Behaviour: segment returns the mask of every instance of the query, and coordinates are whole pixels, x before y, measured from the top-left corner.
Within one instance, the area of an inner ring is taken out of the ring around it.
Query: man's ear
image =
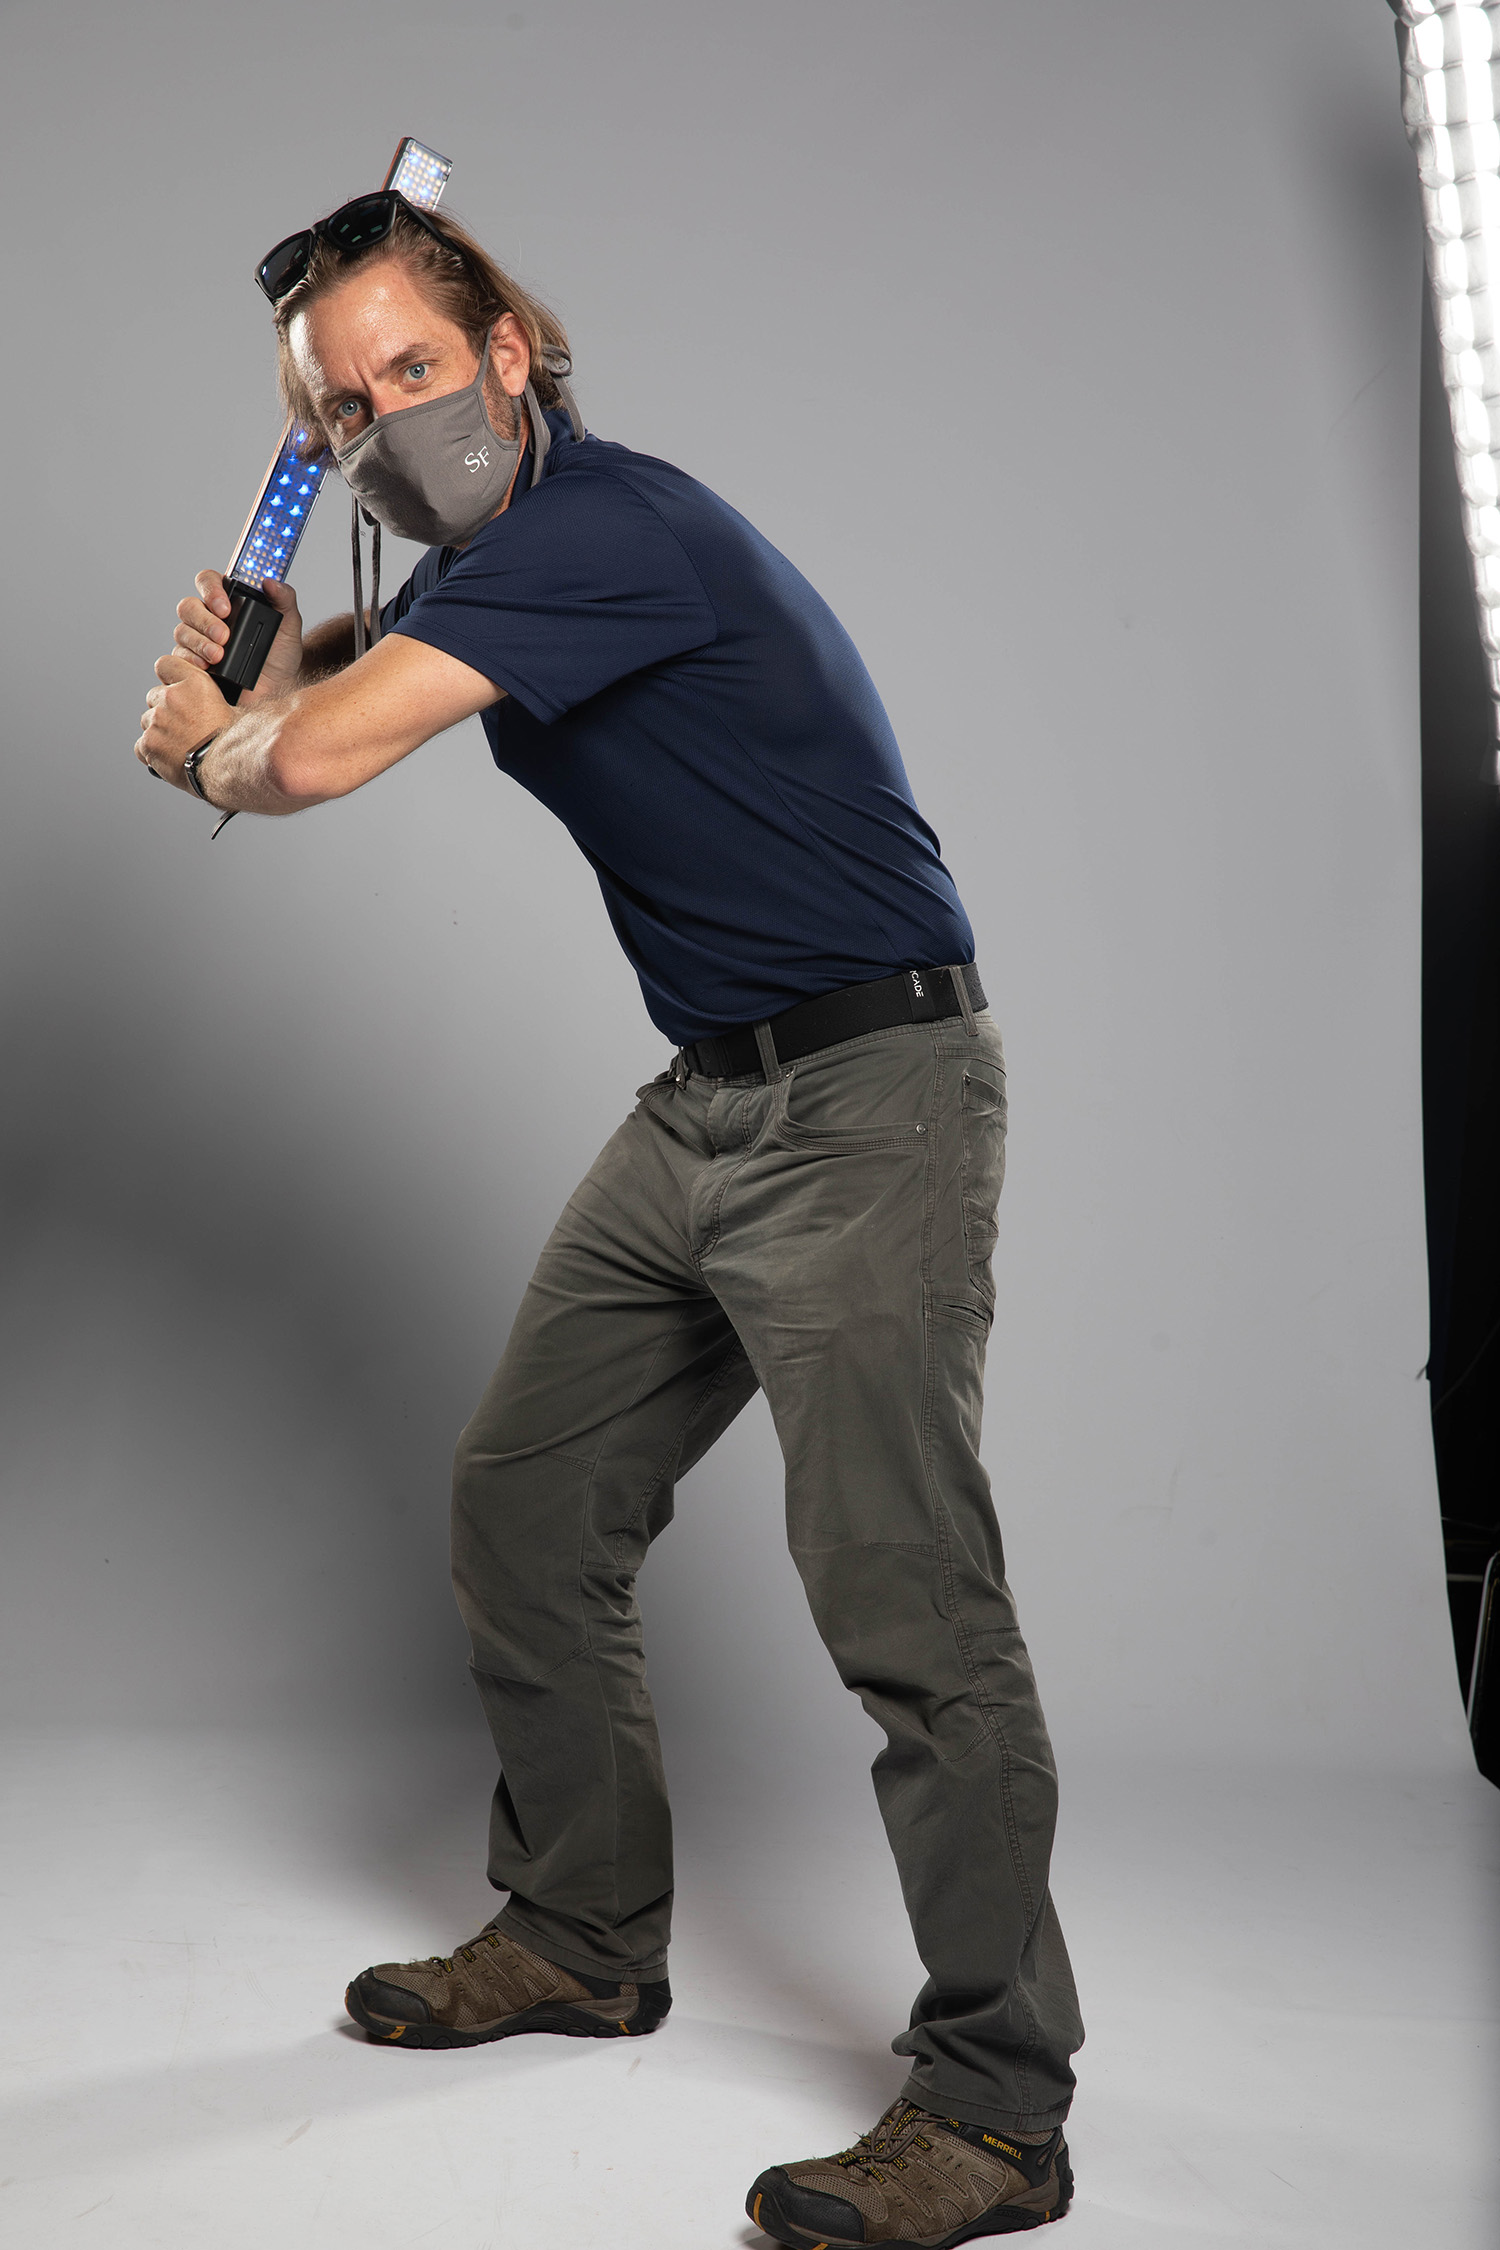
[[[491,364],[507,397],[520,400],[530,376],[530,346],[524,330],[513,314],[505,313],[495,325],[490,339],[490,354]]]

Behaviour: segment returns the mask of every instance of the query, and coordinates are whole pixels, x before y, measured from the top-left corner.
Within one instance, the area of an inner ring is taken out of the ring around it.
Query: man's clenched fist
[[[188,753],[229,724],[234,712],[212,680],[212,668],[220,662],[229,637],[230,602],[221,572],[207,568],[196,575],[195,594],[179,602],[173,649],[155,663],[159,686],[149,692],[134,755],[161,777],[191,794],[182,769]],[[302,623],[295,595],[289,587],[271,583],[263,591],[283,617],[255,688],[242,692],[240,709],[287,692],[296,681],[303,657]]]
[[[192,794],[182,769],[189,752],[227,726],[234,712],[201,664],[188,655],[174,652],[160,658],[155,667],[160,684],[149,691],[141,722],[143,730],[135,745],[135,756],[161,778]]]
[[[230,602],[221,572],[207,568],[196,575],[195,594],[178,603],[178,623],[173,636],[174,646],[198,665],[211,670],[220,660],[229,635]],[[296,597],[291,587],[269,581],[260,589],[282,617],[255,689],[246,689],[240,701],[247,706],[288,692],[296,682],[303,659],[303,629]],[[158,663],[158,676],[165,678]]]

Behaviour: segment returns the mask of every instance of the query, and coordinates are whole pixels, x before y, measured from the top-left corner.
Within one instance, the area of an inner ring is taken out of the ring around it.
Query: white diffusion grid
[[[408,136],[399,145],[385,185],[399,192],[413,205],[424,210],[435,208],[442,195],[452,168],[450,160]]]
[[[1500,7],[1471,0],[1400,0],[1398,12],[1403,28],[1403,117],[1418,160],[1443,378],[1449,402],[1481,631],[1500,725],[1500,338],[1500,129],[1496,120],[1496,61],[1500,54]]]

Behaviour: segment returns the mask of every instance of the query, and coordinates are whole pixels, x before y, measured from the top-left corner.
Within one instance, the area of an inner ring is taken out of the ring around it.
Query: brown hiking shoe
[[[799,2250],[845,2250],[845,2246],[883,2245],[885,2250],[945,2250],[981,2237],[1029,2229],[1062,2218],[1071,2200],[1073,2183],[1061,2126],[1041,2135],[983,2128],[929,2113],[899,2098],[871,2131],[844,2153],[766,2170],[752,2186],[745,2206],[752,2221],[775,2240]]]
[[[667,1979],[647,1984],[616,1983],[572,1972],[530,1951],[499,1930],[493,1922],[449,1957],[435,1956],[418,1962],[380,1964],[363,1971],[348,1988],[344,2000],[349,2013],[373,2040],[410,2047],[447,2048],[477,2044],[524,2032],[551,2032],[572,2036],[603,2037],[635,2036],[653,2031],[670,2011],[671,1997]]]

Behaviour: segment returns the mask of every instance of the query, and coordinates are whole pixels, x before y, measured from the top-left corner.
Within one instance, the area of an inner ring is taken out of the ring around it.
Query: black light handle
[[[224,583],[230,599],[229,638],[218,664],[212,667],[211,676],[229,704],[237,704],[244,689],[254,688],[281,623],[282,614],[261,591],[231,579]]]
[[[230,599],[229,636],[219,663],[212,668],[211,675],[228,704],[237,705],[244,690],[255,686],[281,622],[282,614],[260,590],[228,578],[224,585]],[[236,814],[225,811],[211,834],[216,837]]]

